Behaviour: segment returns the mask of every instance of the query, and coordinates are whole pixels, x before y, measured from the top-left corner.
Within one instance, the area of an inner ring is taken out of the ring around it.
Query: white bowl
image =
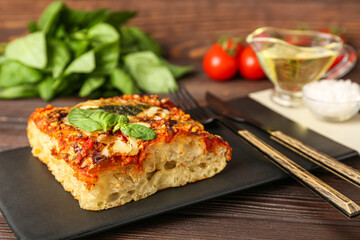
[[[318,98],[328,93],[321,92],[314,97],[314,89],[309,88],[319,87],[321,85],[315,85],[317,82],[306,85],[303,89],[303,100],[305,104],[314,115],[320,119],[324,120],[337,122],[344,121],[349,119],[359,112],[360,108],[360,100],[359,96],[351,99],[345,99],[337,98],[333,100],[328,100],[325,98]],[[338,87],[340,85],[334,85],[333,88],[328,87],[326,88],[319,88],[315,91],[340,91]],[[360,90],[360,87],[357,83],[357,85]],[[321,80],[324,81],[329,81],[327,80]],[[351,84],[356,84],[355,82]],[[340,80],[344,82],[346,81]]]

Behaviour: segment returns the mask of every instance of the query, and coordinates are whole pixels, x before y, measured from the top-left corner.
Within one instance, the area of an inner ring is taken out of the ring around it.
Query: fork
[[[171,100],[186,112],[190,114],[192,118],[205,125],[206,125],[215,121],[225,126],[234,132],[251,145],[266,156],[277,166],[298,181],[307,187],[322,198],[327,201],[344,214],[350,218],[360,215],[360,206],[318,178],[296,163],[266,143],[248,130],[239,127],[232,122],[221,115],[210,115],[204,108],[200,107],[197,102],[186,89],[185,87],[180,87],[178,91],[175,92],[171,90],[169,91]]]

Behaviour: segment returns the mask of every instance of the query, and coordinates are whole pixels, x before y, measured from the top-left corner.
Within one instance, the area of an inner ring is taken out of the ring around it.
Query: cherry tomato
[[[241,44],[239,44],[235,41],[231,39],[226,39],[223,41],[221,41],[212,45],[210,49],[205,55],[203,59],[203,68],[208,77],[216,81],[225,81],[230,79],[234,77],[237,71],[237,62],[236,57],[238,52],[241,48]]]
[[[259,80],[265,78],[265,74],[260,64],[254,51],[250,45],[249,45],[242,51],[241,51],[238,57],[238,67],[243,77],[250,80]]]

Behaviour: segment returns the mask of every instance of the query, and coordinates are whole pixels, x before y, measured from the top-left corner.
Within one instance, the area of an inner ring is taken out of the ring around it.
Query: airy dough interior
[[[103,171],[98,180],[94,186],[88,189],[83,182],[79,181],[75,176],[74,170],[62,159],[57,159],[51,155],[51,149],[57,146],[57,141],[51,138],[46,134],[41,132],[36,126],[33,121],[30,121],[28,127],[28,135],[29,141],[33,149],[33,155],[37,157],[46,164],[51,172],[67,191],[71,192],[79,202],[81,207],[88,210],[100,210],[115,207],[126,203],[133,200],[138,200],[155,193],[156,191],[170,187],[182,186],[188,183],[211,177],[225,168],[229,154],[229,150],[226,146],[219,144],[216,151],[211,152],[207,151],[205,141],[199,136],[194,136],[190,137],[180,134],[174,140],[169,143],[160,143],[151,146],[149,153],[144,160],[143,165],[143,171],[127,171],[126,173],[112,169]]]

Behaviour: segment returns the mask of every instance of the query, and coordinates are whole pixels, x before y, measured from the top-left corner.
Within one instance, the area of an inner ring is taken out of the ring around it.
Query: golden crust
[[[50,106],[35,111],[30,117],[28,123],[28,137],[33,150],[33,154],[38,157],[46,164],[55,176],[63,185],[66,190],[71,192],[80,201],[80,205],[85,209],[98,210],[121,205],[129,201],[143,198],[163,188],[183,185],[187,183],[209,177],[222,170],[231,156],[231,148],[221,137],[213,135],[205,131],[202,125],[192,119],[168,99],[159,99],[155,96],[123,95],[125,96],[96,100],[92,100],[76,105],[82,108],[109,105],[130,105],[145,104],[150,105],[149,109],[130,118],[130,122],[147,125],[158,134],[154,140],[145,141],[126,136],[119,130],[114,133],[95,132],[89,133],[68,124],[67,115],[72,107],[55,108]],[[128,186],[126,190],[121,190],[124,186]],[[148,188],[148,190],[138,190]],[[203,163],[206,158],[207,162]]]

